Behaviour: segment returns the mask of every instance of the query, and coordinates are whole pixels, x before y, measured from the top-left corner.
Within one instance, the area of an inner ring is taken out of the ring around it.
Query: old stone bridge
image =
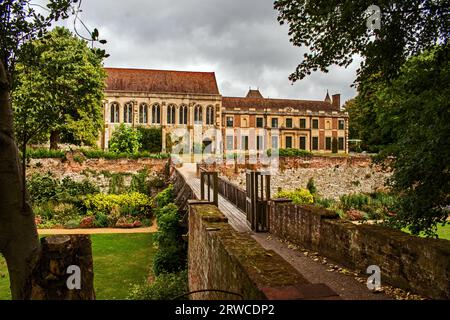
[[[270,177],[256,173],[247,173],[247,191],[217,176],[217,172],[211,171],[194,164],[185,163],[181,166],[173,167],[171,177],[177,197],[176,203],[189,211],[189,286],[191,291],[210,289],[231,292],[208,291],[195,295],[195,299],[320,299],[391,299],[395,296],[385,289],[385,293],[370,291],[365,282],[369,276],[366,272],[368,266],[375,265],[380,267],[382,282],[431,298],[450,299],[450,246],[448,241],[413,237],[401,232],[374,225],[357,225],[341,220],[336,213],[311,206],[297,206],[286,200],[270,200]]]

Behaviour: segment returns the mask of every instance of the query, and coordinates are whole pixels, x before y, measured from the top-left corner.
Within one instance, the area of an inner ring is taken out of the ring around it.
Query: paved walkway
[[[251,230],[248,226],[246,220],[246,215],[236,207],[230,202],[219,194],[218,201],[219,205],[218,206],[219,210],[227,217],[230,224],[236,231],[241,232],[251,232]],[[182,167],[177,170],[184,176],[185,180],[189,185],[196,195],[199,200],[201,197],[201,190],[200,179],[196,177],[196,164],[184,163]],[[212,195],[212,189],[211,192]]]
[[[290,246],[267,233],[254,233],[247,225],[245,213],[236,207],[230,202],[219,194],[219,208],[223,214],[227,217],[230,224],[237,232],[249,232],[254,239],[266,249],[275,251],[312,283],[324,283],[340,295],[342,299],[355,300],[384,300],[393,298],[381,293],[373,293],[369,291],[365,284],[358,281],[354,274],[348,275],[340,273],[336,270],[330,270],[329,264],[321,262],[318,258],[307,256],[302,252],[294,249]],[[196,165],[184,163],[182,167],[178,169],[198,198],[200,199],[200,180],[196,176]]]

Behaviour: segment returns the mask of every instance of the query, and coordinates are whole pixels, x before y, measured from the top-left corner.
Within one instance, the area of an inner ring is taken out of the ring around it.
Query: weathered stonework
[[[341,195],[353,193],[378,191],[386,189],[385,184],[386,180],[391,176],[391,173],[383,170],[378,166],[373,165],[369,157],[360,156],[354,157],[350,156],[346,157],[331,157],[315,156],[313,157],[280,157],[279,171],[271,176],[271,194],[275,194],[280,188],[286,190],[293,190],[299,188],[305,188],[310,178],[313,178],[319,195],[326,198],[338,199]],[[215,166],[214,168],[220,171],[223,177],[228,179],[242,188],[245,188],[245,170],[249,168],[241,165],[238,169],[238,175],[233,165],[227,166]],[[261,166],[255,165],[252,169],[258,170],[263,169]]]
[[[210,289],[222,290],[236,293],[237,295],[211,291],[193,294],[191,298],[212,300],[219,299],[239,299],[239,294],[245,299],[338,299],[337,294],[323,284],[311,284],[288,263],[273,251],[263,249],[250,235],[237,232],[228,224],[227,220],[215,206],[197,202],[190,202],[189,221],[189,255],[188,262],[190,291]]]
[[[450,299],[450,241],[415,237],[399,231],[376,225],[356,225],[342,220],[333,212],[311,206],[298,206],[285,201],[272,201],[269,212],[270,228],[270,233],[306,248],[313,250],[341,264],[365,273],[366,268],[371,265],[378,265],[381,269],[382,280],[398,287],[413,291],[422,295],[437,299]]]

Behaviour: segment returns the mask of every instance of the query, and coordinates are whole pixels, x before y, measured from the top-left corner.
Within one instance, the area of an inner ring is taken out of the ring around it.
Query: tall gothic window
[[[171,105],[168,106],[167,111],[167,124],[175,124],[176,106],[171,104]]]
[[[206,124],[209,125],[213,125],[214,123],[214,107],[212,106],[208,106],[206,110]]]
[[[119,105],[117,102],[113,102],[110,107],[110,122],[113,123],[119,123]]]
[[[161,122],[161,109],[159,104],[154,104],[152,107],[152,124],[160,124]]]
[[[133,106],[132,102],[129,102],[125,104],[124,109],[124,115],[123,120],[124,118],[124,123],[132,123],[133,115]]]
[[[188,124],[188,107],[185,105],[183,105],[179,107],[179,124],[186,125]]]
[[[147,124],[148,122],[148,105],[144,103],[142,103],[139,107],[139,122],[142,124]]]
[[[199,106],[199,105],[195,107],[194,112],[194,124],[202,124],[203,121],[202,106]]]

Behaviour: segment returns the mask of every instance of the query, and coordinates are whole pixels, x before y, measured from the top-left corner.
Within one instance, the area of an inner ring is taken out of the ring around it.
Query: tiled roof
[[[219,95],[219,92],[214,72],[196,72],[174,71],[138,69],[115,68],[105,68],[107,75],[106,85],[107,85],[106,91],[126,91],[137,92],[160,93],[200,94],[204,94]]]
[[[250,89],[249,92],[248,92],[246,97],[249,98],[263,98],[263,97],[259,90],[254,90]]]
[[[331,103],[323,101],[301,100],[275,99],[253,98],[223,97],[222,102],[223,107],[229,110],[233,110],[235,108],[239,108],[242,110],[247,110],[253,108],[261,110],[262,109],[269,108],[273,111],[278,111],[278,109],[282,109],[287,108],[297,109],[303,111],[310,110],[314,112],[321,111],[331,112],[332,111],[340,111],[335,109],[334,109]]]

